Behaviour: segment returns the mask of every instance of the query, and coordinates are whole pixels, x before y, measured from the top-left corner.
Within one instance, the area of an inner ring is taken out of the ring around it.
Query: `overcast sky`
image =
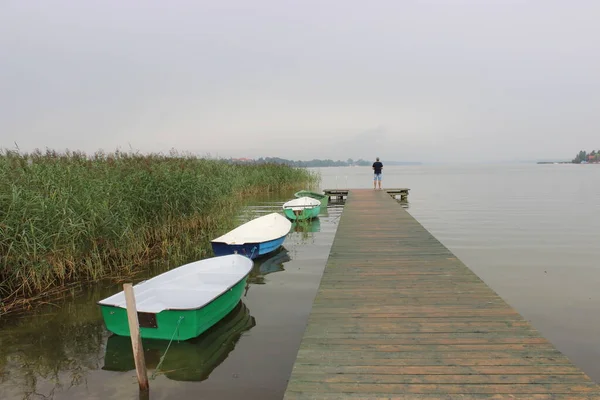
[[[570,159],[581,149],[600,148],[600,1],[594,0],[422,0],[320,0],[156,1],[106,0],[0,0],[0,148],[39,148],[95,150],[135,149],[143,152],[179,150],[224,157],[357,158],[409,161],[503,161],[547,158]]]

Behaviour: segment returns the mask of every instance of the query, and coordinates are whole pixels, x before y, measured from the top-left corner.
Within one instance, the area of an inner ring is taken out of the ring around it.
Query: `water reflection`
[[[291,261],[291,258],[287,249],[283,245],[269,257],[264,259],[254,259],[254,266],[248,278],[248,284],[265,284],[265,276],[271,273],[282,271],[284,271],[284,263]]]
[[[84,383],[90,370],[98,369],[101,364],[103,347],[107,334],[98,308],[92,298],[104,295],[103,291],[91,290],[77,302],[67,301],[50,306],[40,307],[26,316],[4,321],[0,333],[0,373],[1,381],[0,398],[39,398],[45,396],[40,393],[51,382],[50,394],[54,392],[55,388],[74,386]]]
[[[397,197],[393,198],[400,204],[402,208],[407,209],[411,208],[410,207],[410,204],[408,200],[402,200],[401,198]]]
[[[170,346],[159,371],[155,370],[160,360],[165,354],[170,341],[162,340],[143,340],[144,353],[147,369],[164,375],[171,380],[180,381],[202,381],[208,378],[211,372],[226,359],[229,354],[235,347],[242,334],[256,325],[255,318],[251,316],[249,310],[241,300],[236,307],[228,315],[199,337],[185,341],[177,342],[172,342]],[[103,370],[124,372],[134,370],[135,366],[130,337],[111,335],[107,341]]]
[[[315,218],[311,220],[293,221],[291,231],[296,232],[320,232],[321,221],[320,218]]]

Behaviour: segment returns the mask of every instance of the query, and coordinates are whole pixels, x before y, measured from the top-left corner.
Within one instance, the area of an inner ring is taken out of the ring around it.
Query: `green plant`
[[[320,178],[306,170],[276,164],[241,165],[176,153],[143,155],[123,152],[86,154],[79,152],[60,153],[50,150],[43,153],[38,151],[29,154],[7,151],[0,155],[0,296],[5,309],[18,300],[51,291],[70,282],[80,282],[130,274],[155,259],[196,259],[210,255],[209,241],[217,232],[232,226],[235,216],[246,196],[261,192],[276,192],[314,184]]]

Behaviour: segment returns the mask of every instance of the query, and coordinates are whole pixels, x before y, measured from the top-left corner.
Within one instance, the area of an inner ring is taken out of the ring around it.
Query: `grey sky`
[[[288,158],[375,158],[414,161],[462,161],[570,158],[580,149],[600,148],[600,0],[536,0],[342,1],[323,0],[153,1],[43,1],[1,0],[0,5],[0,147],[40,148],[96,150],[133,149],[144,151],[167,151],[171,148],[226,157],[278,156]]]

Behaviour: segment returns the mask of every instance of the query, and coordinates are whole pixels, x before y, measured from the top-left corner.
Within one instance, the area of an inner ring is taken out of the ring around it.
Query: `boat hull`
[[[149,339],[164,339],[187,340],[198,336],[210,328],[232,311],[239,301],[244,291],[248,275],[230,289],[203,307],[198,309],[186,310],[168,309],[155,314],[149,313],[138,313],[141,337]],[[124,336],[130,336],[127,314],[126,308],[106,305],[101,305],[101,310],[104,320],[107,329],[117,335]]]
[[[290,208],[287,208],[283,210],[286,217],[291,220],[306,220],[315,218],[319,215],[321,206],[316,206],[314,207],[307,207],[300,210],[294,210]]]
[[[187,341],[169,341],[147,339],[143,340],[144,353],[147,369],[155,369],[168,351],[169,356],[164,358],[161,371],[167,378],[177,381],[202,381],[208,378],[213,370],[223,362],[234,348],[242,334],[255,326],[256,322],[245,305],[240,301],[231,313],[210,329],[198,337]],[[135,370],[135,365],[130,338],[111,334],[107,341],[103,370],[114,371],[126,371]]]
[[[327,208],[329,199],[329,196],[324,194],[320,194],[315,192],[305,190],[301,190],[301,191],[296,192],[294,196],[298,198],[304,197],[308,197],[313,198],[320,201],[321,203],[321,207]]]
[[[266,255],[278,249],[283,243],[286,237],[287,236],[283,236],[274,240],[258,243],[233,244],[229,244],[221,242],[213,242],[211,243],[214,255],[219,256],[233,254],[237,253],[238,254],[244,255],[252,259],[255,259],[261,256]]]

